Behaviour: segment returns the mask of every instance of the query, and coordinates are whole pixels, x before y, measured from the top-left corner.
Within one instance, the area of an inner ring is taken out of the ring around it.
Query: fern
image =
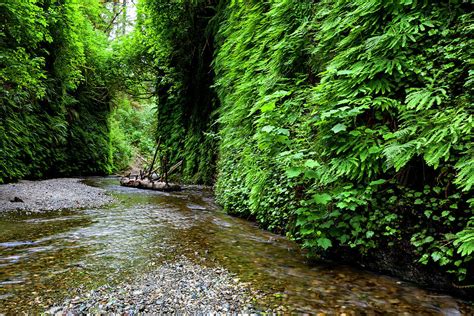
[[[474,224],[474,218],[470,218],[470,225],[461,231],[456,234],[456,237],[453,243],[457,248],[457,250],[461,255],[465,257],[471,255],[474,251],[474,227],[472,227],[472,224]]]

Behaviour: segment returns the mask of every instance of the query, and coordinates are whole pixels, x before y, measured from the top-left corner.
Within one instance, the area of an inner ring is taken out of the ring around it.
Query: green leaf
[[[385,183],[387,181],[383,179],[378,179],[380,180],[376,180],[369,183],[371,184],[368,185],[373,186],[380,185]]]
[[[291,168],[286,170],[286,174],[289,178],[293,178],[297,177],[301,175],[303,171],[302,168],[298,167],[293,167]]]
[[[275,102],[270,102],[272,103],[268,103],[262,106],[261,109],[262,112],[266,112],[271,111],[275,109]]]
[[[432,243],[430,242],[434,241],[434,238],[432,236],[428,236],[424,238],[423,242],[426,243]]]
[[[433,252],[431,255],[432,259],[436,262],[440,260],[442,256],[443,255],[439,252]]]
[[[427,254],[423,254],[423,255],[419,260],[419,262],[423,264],[427,264],[428,263],[429,255]]]
[[[317,245],[324,249],[325,250],[332,246],[332,242],[328,238],[322,237],[317,240]]]
[[[320,166],[320,165],[317,161],[310,159],[308,159],[305,163],[305,167],[311,168],[315,168]]]
[[[331,200],[332,199],[330,195],[325,193],[321,194],[317,194],[313,195],[313,201],[318,204],[325,205],[327,205]]]
[[[345,234],[341,236],[340,235],[339,240],[341,243],[345,243],[349,240],[350,236],[346,234]]]
[[[288,129],[280,128],[279,128],[276,130],[277,134],[288,136],[290,135],[290,133]]]
[[[306,170],[305,170],[304,174],[305,178],[312,179],[317,179],[318,177],[318,173],[313,170],[308,169]]]
[[[270,133],[271,132],[275,129],[275,127],[271,125],[266,125],[268,126],[264,126],[261,130],[264,132]]]
[[[341,123],[336,125],[330,130],[337,134],[338,133],[342,131],[346,131],[347,127],[345,124],[341,124]]]

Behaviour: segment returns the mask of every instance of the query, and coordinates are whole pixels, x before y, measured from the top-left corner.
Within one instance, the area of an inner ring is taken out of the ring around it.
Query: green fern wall
[[[221,13],[215,58],[216,88],[220,101],[220,145],[217,187],[218,200],[229,213],[255,218],[262,226],[277,231],[286,232],[314,254],[354,253],[361,257],[375,257],[381,250],[388,249],[401,264],[430,267],[448,274],[458,282],[472,282],[472,236],[474,220],[472,189],[474,182],[474,153],[472,145],[472,102],[474,73],[472,69],[472,13],[467,3],[460,1],[345,1],[325,0],[317,2],[302,1],[231,1]]]
[[[155,90],[157,95],[157,138],[161,139],[161,154],[167,156],[171,165],[183,160],[183,166],[180,181],[188,183],[212,184],[216,168],[215,164],[217,148],[215,137],[216,128],[214,115],[218,102],[212,86],[214,75],[211,65],[214,48],[212,30],[208,29],[215,12],[215,1],[202,0],[191,1],[144,0],[139,3],[139,12],[143,14],[138,22],[137,38],[144,47],[150,65],[157,77]]]
[[[71,0],[59,2],[58,1],[13,1],[0,5],[1,24],[0,45],[0,134],[0,183],[21,178],[38,178],[50,176],[77,174],[104,174],[110,170],[110,148],[108,121],[109,107],[109,93],[105,85],[106,54],[105,49],[107,42],[105,36],[93,29],[93,21],[87,17],[99,17],[98,13],[100,6],[99,2]]]

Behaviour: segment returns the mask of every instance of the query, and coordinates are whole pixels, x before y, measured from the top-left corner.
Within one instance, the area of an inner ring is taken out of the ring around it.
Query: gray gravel
[[[33,212],[48,211],[70,208],[74,208],[95,207],[107,204],[114,200],[107,195],[103,189],[88,186],[80,182],[82,179],[70,178],[59,178],[40,181],[22,181],[10,184],[0,185],[0,212],[14,210],[24,210]]]
[[[81,296],[66,300],[62,305],[51,307],[46,314],[61,315],[94,314],[120,314],[124,315],[170,313],[182,314],[253,313],[252,299],[256,299],[258,295],[252,292],[248,285],[240,282],[235,276],[224,269],[204,267],[183,258],[176,262],[164,264],[154,272],[143,275],[131,283],[125,283],[116,287],[105,286]]]

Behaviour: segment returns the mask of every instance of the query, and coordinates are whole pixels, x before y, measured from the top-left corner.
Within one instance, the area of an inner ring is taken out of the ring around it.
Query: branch
[[[115,14],[115,15],[107,27],[105,32],[108,33],[110,32],[110,29],[113,25],[116,19],[121,15],[123,11],[123,7],[122,7],[119,12]]]

